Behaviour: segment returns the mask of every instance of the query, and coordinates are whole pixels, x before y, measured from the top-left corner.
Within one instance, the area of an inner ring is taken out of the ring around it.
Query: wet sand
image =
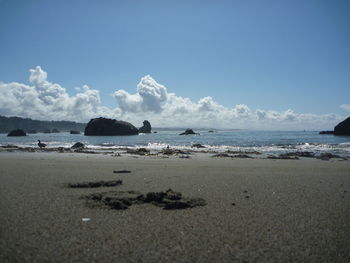
[[[68,153],[35,153],[1,152],[0,157],[0,262],[350,262],[350,161],[333,159],[328,161],[306,158],[297,160],[241,159],[212,158],[208,155],[197,155],[189,159],[173,156],[169,158],[134,156],[113,157],[108,155],[95,155]],[[138,191],[142,193],[153,191],[165,191],[170,188],[190,198],[203,198],[207,205],[187,209],[169,210],[150,204],[133,205],[123,210],[88,206],[82,197],[92,193],[111,191]],[[67,184],[72,183],[117,180],[121,179],[123,183],[112,187],[80,188],[68,188]],[[129,170],[131,173],[112,173],[119,170]]]

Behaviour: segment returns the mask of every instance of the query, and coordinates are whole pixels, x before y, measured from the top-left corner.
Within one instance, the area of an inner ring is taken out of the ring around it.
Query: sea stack
[[[350,135],[350,117],[348,117],[348,118],[341,122],[337,125],[335,126],[334,130],[334,134],[337,135]]]
[[[336,125],[333,131],[322,131],[318,133],[320,134],[326,134],[343,135],[350,135],[350,117],[348,117],[348,118]]]
[[[152,129],[150,122],[148,120],[144,120],[143,122],[143,126],[139,128],[139,132],[142,133],[151,133],[151,129]]]
[[[113,119],[109,119],[100,117],[100,118],[91,119],[87,125],[86,124],[84,135],[89,136],[109,136],[132,135],[137,135],[140,131],[134,126],[130,123],[124,121],[120,121]]]

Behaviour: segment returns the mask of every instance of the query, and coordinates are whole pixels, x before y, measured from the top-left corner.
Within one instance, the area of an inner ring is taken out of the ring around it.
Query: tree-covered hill
[[[73,130],[84,131],[85,125],[87,124],[68,121],[45,121],[33,120],[29,118],[13,117],[8,117],[0,116],[0,133],[7,133],[14,129],[22,129],[28,132],[34,131],[39,132],[43,132],[48,130],[52,131],[54,129],[61,131],[68,131]]]

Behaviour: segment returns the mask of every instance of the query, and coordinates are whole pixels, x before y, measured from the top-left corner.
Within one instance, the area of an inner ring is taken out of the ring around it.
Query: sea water
[[[183,149],[190,149],[193,144],[203,144],[208,150],[217,151],[224,151],[228,150],[237,151],[258,151],[262,153],[272,154],[296,151],[308,151],[317,153],[328,152],[344,156],[350,156],[350,136],[319,135],[317,131],[263,131],[241,130],[216,130],[212,133],[207,130],[195,130],[200,135],[178,135],[185,130],[173,129],[159,129],[156,133],[133,135],[135,136],[85,136],[82,134],[73,135],[66,132],[45,134],[46,133],[29,134],[24,137],[9,137],[5,134],[0,134],[0,146],[15,145],[21,147],[37,147],[37,139],[47,144],[47,147],[70,147],[77,142],[83,142],[88,148],[98,150],[110,150],[128,147],[136,148],[143,147],[153,150],[159,150],[168,146]]]

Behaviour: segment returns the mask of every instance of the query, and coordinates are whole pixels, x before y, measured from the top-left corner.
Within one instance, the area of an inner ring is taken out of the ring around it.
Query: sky
[[[193,0],[101,1],[0,0],[0,115],[25,117],[44,120],[71,120],[85,122],[92,118],[101,116],[125,120],[137,124],[146,118],[155,126],[179,127],[183,126],[260,129],[331,129],[340,121],[350,115],[350,7],[350,0],[256,1]]]

